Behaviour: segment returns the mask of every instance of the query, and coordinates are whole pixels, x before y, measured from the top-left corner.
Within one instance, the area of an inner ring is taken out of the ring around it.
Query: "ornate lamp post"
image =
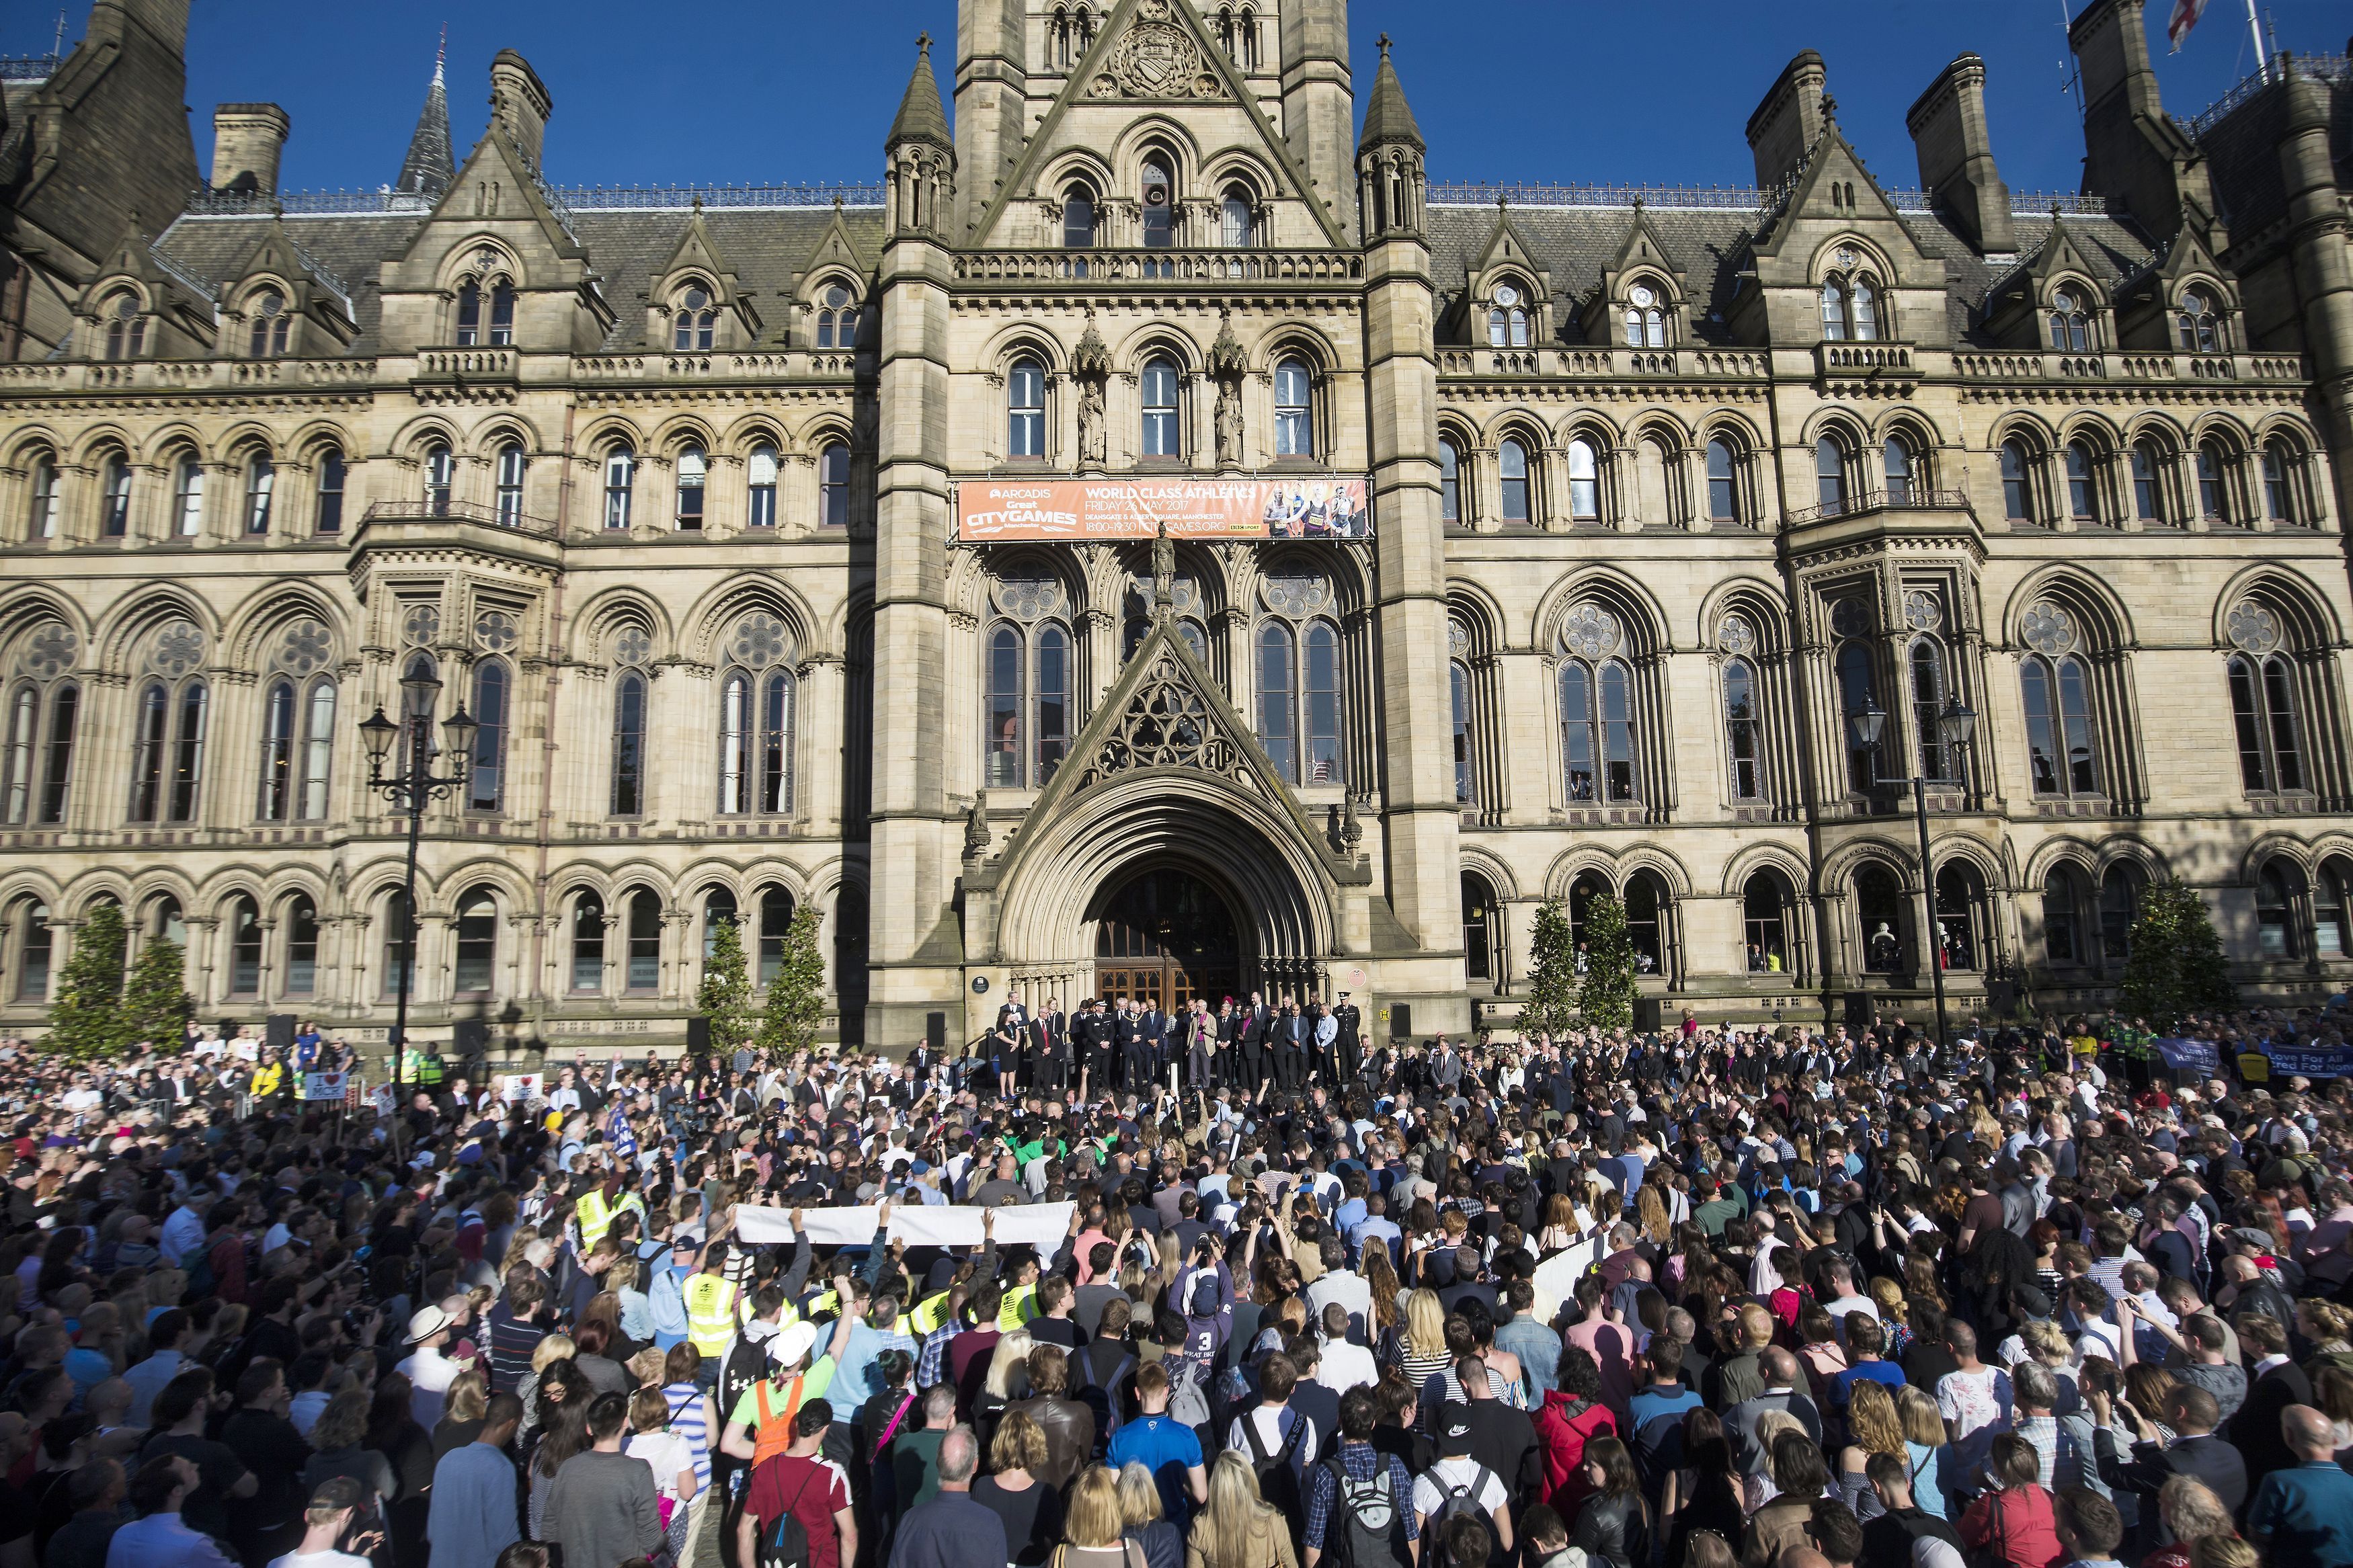
[[[359,726],[370,762],[368,786],[381,794],[394,809],[408,813],[400,962],[391,1057],[395,1111],[389,1136],[396,1162],[400,1154],[406,1020],[413,977],[417,929],[415,893],[423,809],[433,800],[464,786],[478,726],[461,705],[442,724],[454,768],[448,776],[433,773],[437,752],[429,733],[442,682],[428,670],[417,670],[401,680],[404,717],[398,723],[387,718],[380,705]]]
[[[1935,913],[1935,876],[1931,855],[1924,776],[1882,780],[1877,775],[1878,745],[1887,715],[1868,692],[1847,716],[1852,744],[1872,757],[1873,782],[1911,785],[1922,872],[1922,904],[1921,946],[1934,950],[1928,954],[1936,1011],[1938,1045],[1948,1039],[1948,1022],[1943,974],[1944,953]],[[1965,757],[1973,734],[1977,715],[1956,697],[1950,698],[1936,721],[1940,745]]]

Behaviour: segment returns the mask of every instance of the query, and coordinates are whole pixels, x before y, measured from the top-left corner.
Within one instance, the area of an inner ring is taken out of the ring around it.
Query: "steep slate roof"
[[[1673,268],[1688,277],[1694,295],[1693,333],[1702,342],[1723,342],[1723,323],[1709,317],[1727,311],[1746,249],[1762,227],[1756,211],[1651,205],[1642,213]],[[1509,218],[1536,263],[1549,270],[1556,300],[1579,301],[1590,293],[1620,252],[1633,218],[1630,206],[1511,206]],[[1907,212],[1903,215],[1926,250],[1946,260],[1949,307],[1956,344],[1976,343],[1975,321],[1996,278],[2011,270],[2009,263],[1992,267],[1933,213]],[[1443,310],[1463,289],[1496,223],[1496,207],[1433,205],[1429,208],[1433,278]],[[2152,249],[2123,223],[2112,217],[2071,216],[2065,220],[2070,236],[2105,287],[2147,263]],[[2022,263],[2039,250],[2052,225],[2050,214],[2020,214],[2017,220]]]
[[[2191,123],[2198,144],[2209,161],[2211,181],[2233,244],[2247,241],[2286,217],[2286,197],[2279,149],[2286,126],[2286,95],[2282,83],[2258,89],[2220,112],[2211,110]],[[2353,183],[2353,74],[2344,61],[2301,58],[2296,61],[2299,73],[2325,80],[2331,97],[2329,146],[2336,161],[2340,187]]]
[[[437,68],[395,188],[402,194],[438,197],[447,191],[456,174],[448,117],[443,61],[437,59]]]
[[[571,221],[617,315],[600,353],[649,349],[643,296],[649,278],[666,269],[685,235],[693,213],[681,208],[572,212]],[[755,298],[771,332],[782,331],[786,313],[770,304],[789,291],[835,220],[832,208],[814,207],[776,209],[705,208],[701,216],[713,245],[748,297]],[[376,283],[380,263],[404,256],[426,220],[420,216],[288,216],[282,220],[290,236],[318,266],[348,286],[359,331],[353,353],[375,353],[380,310]],[[266,212],[255,216],[180,218],[156,245],[168,260],[214,288],[242,276],[245,260],[272,220]],[[846,232],[869,266],[881,249],[884,216],[878,208],[849,207],[840,212]]]
[[[913,140],[950,149],[954,148],[941,94],[930,61],[930,39],[927,34],[920,37],[918,58],[884,145],[891,146]]]

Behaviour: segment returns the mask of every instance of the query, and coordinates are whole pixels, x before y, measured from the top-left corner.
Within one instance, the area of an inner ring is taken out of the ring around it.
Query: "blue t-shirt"
[[[1116,1471],[1131,1461],[1143,1464],[1152,1473],[1161,1493],[1164,1514],[1182,1531],[1187,1527],[1193,1509],[1187,1470],[1204,1463],[1201,1447],[1194,1430],[1165,1414],[1143,1416],[1124,1423],[1112,1440],[1108,1453],[1111,1468]]]
[[[1892,1394],[1905,1384],[1906,1379],[1900,1366],[1883,1358],[1858,1363],[1834,1373],[1830,1382],[1831,1393],[1828,1403],[1833,1407],[1842,1409],[1851,1402],[1852,1386],[1856,1381],[1866,1379],[1878,1382],[1887,1386]]]
[[[2331,1461],[2306,1461],[2292,1468],[2274,1471],[2263,1478],[2246,1515],[2249,1533],[2266,1547],[2266,1561],[2274,1568],[2343,1568],[2353,1562],[2353,1476]]]

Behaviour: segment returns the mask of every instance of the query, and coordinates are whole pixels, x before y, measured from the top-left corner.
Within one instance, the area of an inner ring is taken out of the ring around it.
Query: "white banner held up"
[[[1064,1203],[1007,1205],[990,1211],[973,1205],[892,1205],[888,1237],[911,1246],[977,1247],[984,1245],[983,1215],[995,1213],[995,1238],[1002,1247],[1026,1243],[1043,1248],[1059,1247],[1067,1236],[1075,1205]],[[850,1207],[807,1207],[802,1211],[810,1242],[820,1245],[867,1245],[875,1237],[878,1205]],[[738,1205],[734,1210],[733,1236],[752,1244],[787,1244],[796,1240],[787,1208]]]

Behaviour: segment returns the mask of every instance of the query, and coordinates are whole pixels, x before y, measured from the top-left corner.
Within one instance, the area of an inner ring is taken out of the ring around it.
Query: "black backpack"
[[[1124,1422],[1124,1394],[1125,1383],[1136,1365],[1136,1357],[1123,1351],[1108,1376],[1098,1376],[1092,1345],[1073,1353],[1081,1379],[1075,1394],[1093,1414],[1096,1427],[1094,1458],[1101,1458]]]
[[[1373,1477],[1362,1481],[1351,1479],[1336,1456],[1325,1463],[1335,1483],[1333,1505],[1325,1525],[1324,1559],[1341,1568],[1406,1568],[1402,1545],[1405,1500],[1395,1496],[1391,1462],[1384,1454]]]
[[[760,1568],[808,1568],[812,1559],[811,1544],[807,1530],[793,1510],[809,1483],[822,1470],[813,1470],[789,1500],[763,1543]]]
[[[1306,1417],[1285,1406],[1277,1416],[1278,1431],[1284,1434],[1280,1447],[1271,1451],[1263,1449],[1252,1410],[1240,1418],[1253,1469],[1264,1501],[1294,1521],[1303,1517],[1303,1501],[1298,1471],[1293,1463],[1302,1434],[1308,1425]],[[1286,1432],[1281,1417],[1292,1416]]]

